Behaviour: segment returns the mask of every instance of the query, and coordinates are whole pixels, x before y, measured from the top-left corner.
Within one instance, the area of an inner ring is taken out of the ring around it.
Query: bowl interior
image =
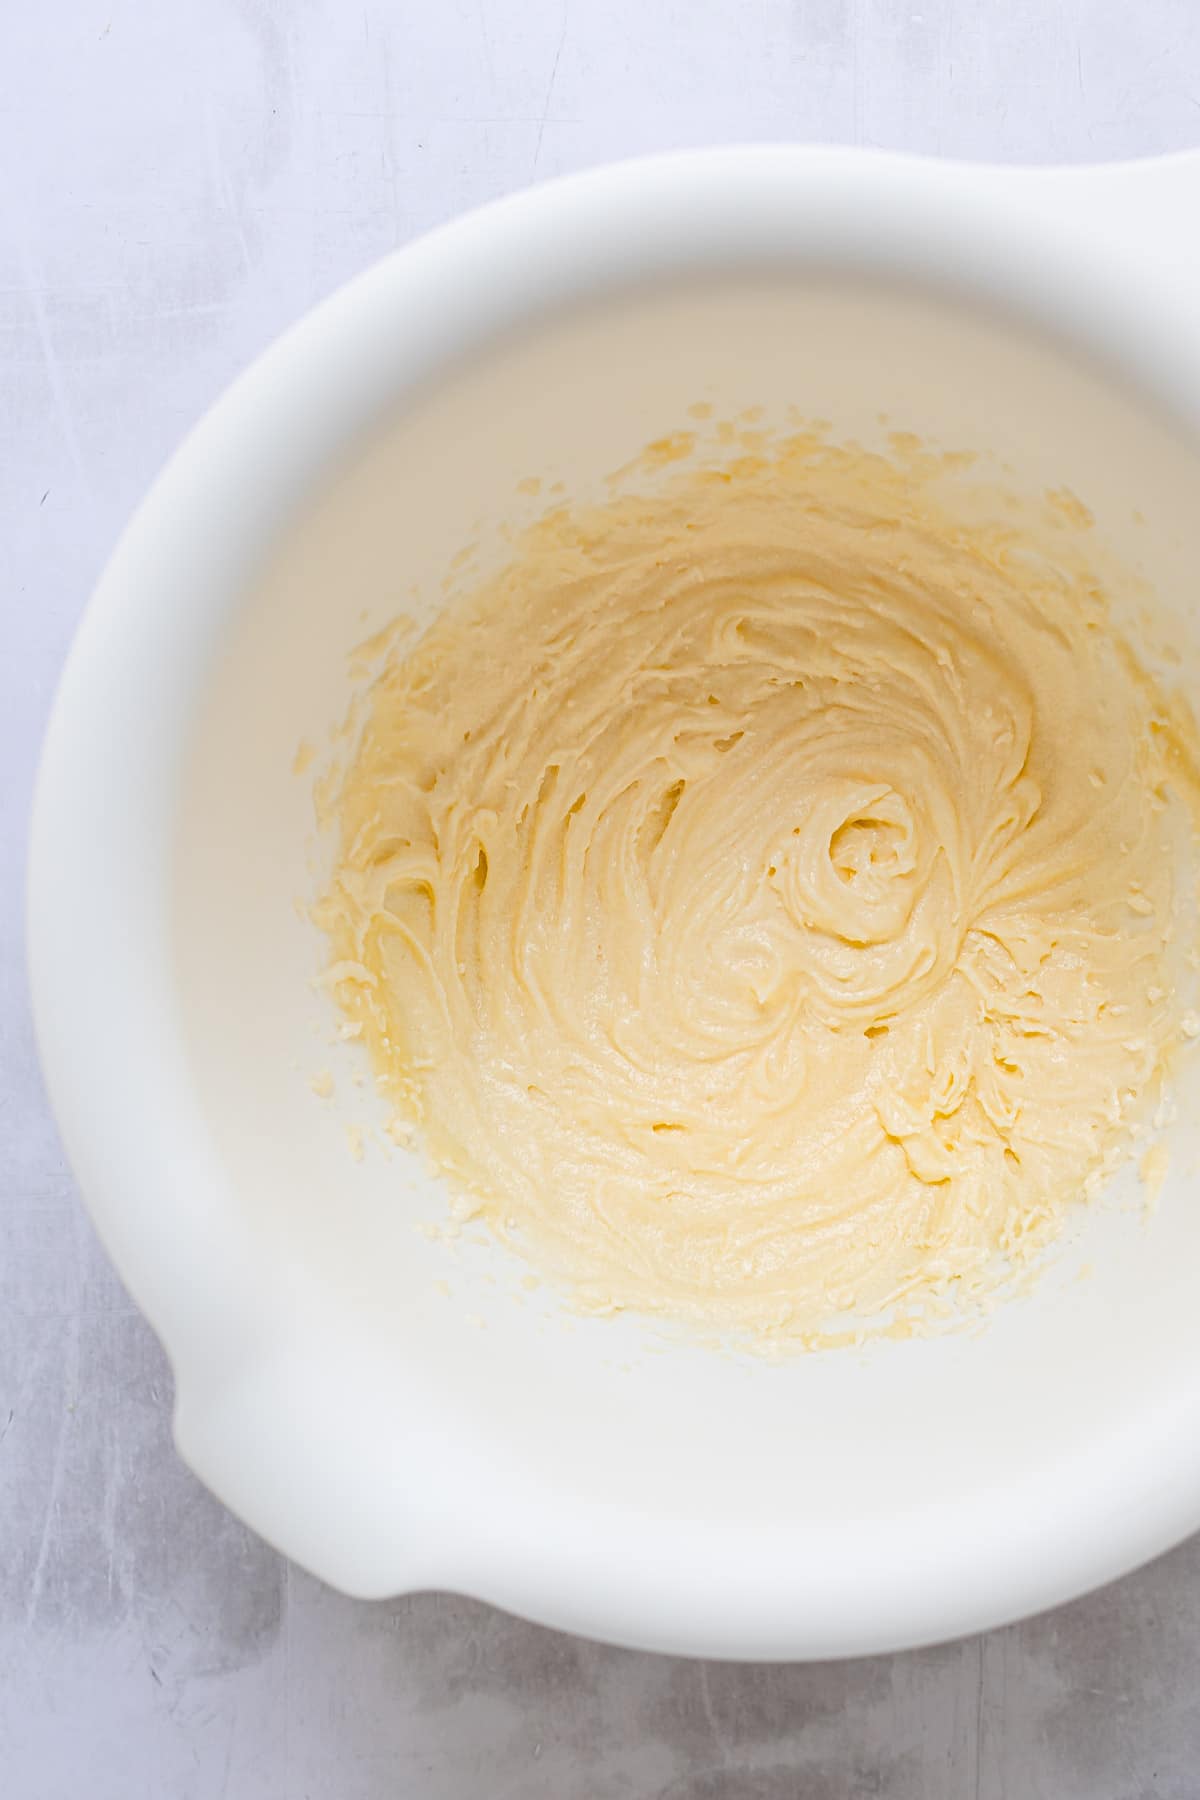
[[[351,693],[350,652],[402,610],[429,617],[462,548],[476,544],[478,569],[505,556],[504,530],[538,514],[560,481],[568,497],[602,495],[606,476],[705,402],[724,418],[761,406],[767,423],[786,424],[789,408],[870,444],[895,429],[992,457],[1016,490],[1070,487],[1096,515],[1096,538],[1155,588],[1188,679],[1200,644],[1194,592],[1200,549],[1197,448],[1122,377],[1013,319],[914,286],[850,276],[740,272],[647,287],[568,308],[477,350],[427,389],[406,392],[310,492],[248,588],[207,678],[192,738],[173,869],[172,920],[179,1016],[202,1116],[235,1208],[262,1249],[261,1276],[338,1363],[343,1431],[362,1440],[406,1439],[419,1406],[439,1449],[397,1477],[430,1489],[430,1516],[523,1517],[532,1536],[575,1506],[649,1538],[700,1529],[710,1544],[779,1540],[807,1558],[848,1537],[935,1567],[955,1544],[986,1556],[988,1531],[1012,1508],[1080,1505],[1079,1532],[1100,1531],[1117,1469],[1125,1506],[1156,1471],[1151,1445],[1178,1429],[1200,1364],[1200,1323],[1192,1273],[1200,1263],[1195,1080],[1186,1079],[1162,1200],[1147,1220],[1132,1176],[1076,1221],[1045,1280],[971,1332],[770,1363],[679,1341],[637,1320],[577,1318],[545,1289],[527,1290],[525,1264],[487,1239],[450,1242],[421,1228],[445,1219],[444,1197],[415,1156],[385,1146],[370,1074],[354,1045],[334,1041],[338,1017],[314,981],[324,947],[295,904],[313,898],[330,854],[313,829],[312,776],[292,772],[299,745],[316,747],[319,767]],[[471,1586],[475,1551],[461,1547],[445,1579]],[[328,1069],[336,1092],[322,1101],[309,1083]],[[353,1160],[346,1127],[362,1129],[366,1155]]]

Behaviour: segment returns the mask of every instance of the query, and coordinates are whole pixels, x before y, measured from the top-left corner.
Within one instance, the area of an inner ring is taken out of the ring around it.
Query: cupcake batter
[[[936,499],[929,458],[872,456],[805,437],[721,468],[660,475],[656,490],[547,516],[522,542],[509,569],[392,657],[376,680],[339,802],[340,858],[318,918],[332,940],[338,1000],[361,1033],[400,1119],[419,1122],[431,1160],[450,1177],[460,1215],[481,1214],[566,1279],[586,1306],[641,1309],[817,1343],[853,1318],[904,1329],[940,1305],[984,1295],[1053,1238],[1070,1203],[1094,1193],[1123,1156],[1181,1033],[1177,965],[1196,807],[1190,732],[1109,625],[1095,580],[1070,546],[1071,506],[1047,509],[1047,548],[1003,527],[960,524]]]

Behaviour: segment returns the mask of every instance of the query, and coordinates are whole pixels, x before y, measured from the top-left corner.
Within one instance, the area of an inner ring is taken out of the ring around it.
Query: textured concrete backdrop
[[[599,1648],[520,1623],[479,1604],[433,1596],[364,1607],[322,1590],[243,1531],[176,1463],[169,1441],[170,1374],[81,1217],[35,1069],[22,970],[20,891],[30,780],[51,690],[81,604],[123,519],[183,430],[259,347],[338,282],[416,231],[514,186],[619,154],[704,141],[772,137],[838,140],[995,159],[1085,160],[1151,153],[1200,143],[1200,9],[1195,0],[351,0],[12,0],[0,8],[0,1169],[0,1793],[4,1800],[442,1800],[785,1800],[884,1794],[891,1800],[1191,1800],[1200,1794],[1200,1540],[1104,1593],[1026,1626],[925,1653],[814,1668],[705,1666]]]

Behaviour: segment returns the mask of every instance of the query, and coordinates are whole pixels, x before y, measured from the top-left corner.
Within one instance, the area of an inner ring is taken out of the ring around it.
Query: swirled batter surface
[[[905,1322],[947,1295],[984,1293],[1053,1237],[1070,1203],[1093,1193],[1121,1158],[1179,1035],[1183,1003],[1175,977],[1195,808],[1187,730],[1119,636],[1062,512],[1040,547],[1015,528],[958,523],[916,465],[805,440],[599,506],[550,514],[522,541],[510,567],[389,660],[376,681],[341,797],[339,866],[319,918],[333,939],[338,1000],[361,1026],[384,1087],[452,1181],[461,1212],[481,1212],[565,1277],[589,1306],[638,1308],[817,1341],[848,1315]]]

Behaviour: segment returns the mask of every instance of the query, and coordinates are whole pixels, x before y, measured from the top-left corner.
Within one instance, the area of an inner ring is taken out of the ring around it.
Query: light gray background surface
[[[428,1595],[374,1607],[349,1602],[284,1564],[201,1491],[170,1449],[170,1371],[97,1248],[64,1163],[36,1070],[24,985],[20,892],[30,786],[50,694],[81,605],[122,522],[183,430],[279,328],[381,253],[459,210],[532,180],[639,150],[744,138],[829,139],[991,159],[1091,160],[1200,144],[1199,0],[354,0],[0,0],[0,1240],[0,1793],[4,1800],[540,1800],[832,1800],[878,1794],[893,1800],[1192,1800],[1200,1795],[1200,1539],[1106,1592],[1026,1625],[925,1653],[821,1667],[708,1666],[592,1647],[463,1600]],[[72,874],[86,906],[87,867]]]

